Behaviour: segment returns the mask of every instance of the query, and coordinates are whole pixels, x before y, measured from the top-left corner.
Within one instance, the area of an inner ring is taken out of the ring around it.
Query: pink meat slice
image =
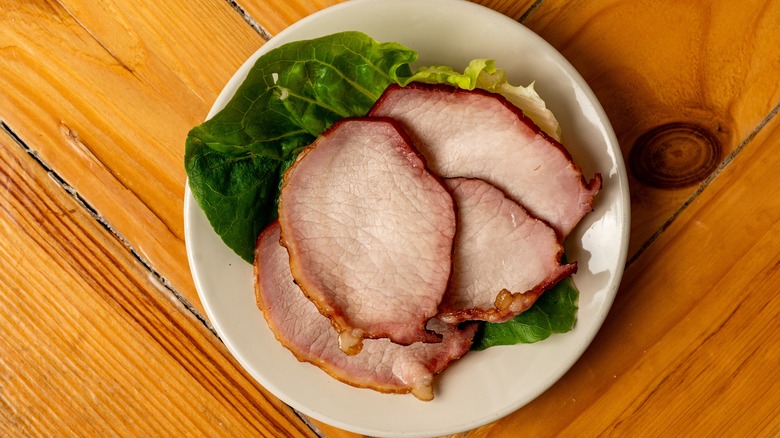
[[[356,387],[368,388],[387,393],[412,393],[421,400],[431,400],[433,396],[433,386],[434,376],[441,372],[452,362],[467,352],[471,345],[477,326],[473,323],[460,331],[455,325],[445,324],[434,319],[428,325],[442,335],[442,341],[438,343],[417,343],[407,346],[396,344],[386,339],[366,340],[361,352],[354,356],[348,356],[339,349],[338,335],[329,322],[305,296],[295,283],[291,274],[286,250],[279,243],[280,236],[278,223],[274,222],[263,231],[258,239],[255,254],[255,289],[257,302],[276,338],[300,360],[316,365],[337,379]]]
[[[504,322],[530,308],[541,294],[562,279],[571,275],[576,271],[576,264],[561,264],[563,249],[553,229],[543,222],[531,216],[519,205],[505,196],[503,192],[482,180],[457,178],[444,180],[455,200],[458,213],[458,229],[456,233],[451,281],[440,308],[438,318],[451,324],[467,320],[483,320],[493,322]]]
[[[279,218],[282,244],[288,249],[292,273],[299,286],[340,333],[340,345],[347,354],[359,353],[363,338],[388,338],[394,342],[406,345],[416,342],[438,342],[441,336],[426,329],[426,322],[436,314],[450,275],[452,247],[456,224],[453,200],[438,178],[428,171],[422,158],[412,147],[408,137],[394,120],[381,118],[352,118],[340,120],[302,152],[285,174],[279,202]]]
[[[483,179],[501,189],[536,217],[553,226],[561,242],[592,207],[593,198],[601,187],[601,177],[597,173],[590,182],[586,182],[580,169],[563,146],[543,132],[517,108],[500,95],[477,89],[470,91],[443,85],[412,83],[404,87],[391,84],[369,112],[370,116],[391,117],[401,122],[413,139],[418,150],[423,154],[432,172],[443,178],[462,177]]]

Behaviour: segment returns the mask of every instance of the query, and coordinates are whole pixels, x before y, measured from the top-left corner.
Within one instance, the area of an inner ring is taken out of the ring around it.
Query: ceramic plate
[[[473,58],[491,58],[508,72],[512,83],[526,85],[535,80],[535,87],[562,124],[562,141],[589,179],[596,171],[603,175],[604,188],[597,198],[593,210],[566,241],[567,256],[580,264],[574,281],[580,292],[578,321],[574,330],[531,345],[494,347],[480,352],[471,352],[444,372],[437,381],[434,401],[423,403],[411,395],[389,395],[348,386],[333,379],[314,366],[299,362],[274,339],[254,301],[251,266],[232,253],[213,231],[188,189],[185,195],[185,227],[188,256],[195,284],[210,321],[233,355],[258,382],[288,404],[307,415],[341,428],[371,436],[436,436],[468,430],[500,418],[527,404],[554,383],[574,364],[597,333],[611,305],[623,271],[627,249],[629,222],[628,185],[619,147],[606,115],[591,90],[570,64],[546,42],[514,20],[476,4],[460,0],[353,0],[321,11],[293,25],[269,41],[239,69],[215,102],[209,117],[225,105],[256,60],[263,53],[286,42],[307,39],[345,30],[360,30],[380,41],[397,41],[419,52],[420,65],[441,64],[461,69]]]

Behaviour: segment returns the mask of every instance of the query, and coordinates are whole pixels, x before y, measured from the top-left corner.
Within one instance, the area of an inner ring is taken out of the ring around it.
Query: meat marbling
[[[385,339],[365,339],[362,351],[354,356],[348,356],[339,349],[338,335],[329,322],[305,296],[295,283],[291,274],[286,250],[279,244],[280,235],[278,223],[274,222],[263,231],[258,239],[255,252],[255,291],[258,305],[263,311],[265,319],[278,340],[300,360],[315,364],[332,376],[353,386],[368,388],[387,393],[412,393],[421,400],[431,400],[433,396],[433,378],[453,361],[459,358],[469,350],[477,325],[469,324],[462,330],[434,319],[430,321],[429,327],[444,335],[440,343],[417,343],[404,347]]]
[[[441,336],[425,328],[426,321],[436,314],[450,275],[453,238],[455,233],[455,214],[453,200],[438,178],[429,173],[421,156],[414,150],[408,137],[394,120],[383,118],[350,118],[340,120],[301,153],[285,174],[279,202],[279,220],[283,245],[288,249],[293,277],[304,292],[330,320],[340,334],[340,347],[348,354],[359,353],[363,338],[388,338],[394,342],[406,345],[419,341],[438,342]]]
[[[597,173],[590,182],[586,182],[580,169],[563,146],[542,131],[517,108],[500,95],[481,90],[470,91],[443,85],[412,83],[404,87],[390,85],[369,112],[369,116],[390,117],[399,121],[409,133],[433,172],[443,178],[459,177],[480,178],[498,187],[523,206],[533,215],[550,223],[562,242],[585,214],[592,210],[592,199],[601,188],[601,177]]]
[[[451,323],[469,320],[483,320],[493,322],[504,322],[523,312],[533,305],[540,294],[562,279],[576,272],[576,264],[561,264],[563,248],[558,241],[554,230],[542,221],[530,216],[522,207],[507,197],[497,188],[479,179],[445,179],[445,184],[451,192],[456,203],[458,214],[458,227],[455,239],[452,275],[449,287],[440,306],[439,319]]]

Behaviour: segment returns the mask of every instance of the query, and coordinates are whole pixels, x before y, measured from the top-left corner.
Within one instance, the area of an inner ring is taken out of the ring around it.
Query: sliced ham
[[[360,354],[353,356],[345,355],[339,348],[338,334],[334,330],[327,318],[321,315],[314,304],[308,300],[296,285],[291,274],[286,250],[279,243],[280,236],[278,223],[274,222],[262,232],[258,239],[255,254],[255,289],[257,302],[276,338],[300,360],[312,363],[339,380],[354,386],[390,393],[412,393],[421,400],[432,400],[434,376],[468,351],[477,327],[473,323],[462,330],[432,319],[429,326],[442,335],[441,343],[417,343],[407,346],[398,345],[386,339],[366,340]]]
[[[480,90],[467,91],[444,85],[413,83],[403,87],[391,84],[369,112],[370,116],[391,117],[399,121],[414,139],[416,147],[425,158],[432,172],[443,178],[462,177],[483,179],[499,188],[527,209],[532,215],[545,221],[553,227],[562,242],[585,214],[592,210],[592,199],[601,188],[601,177],[597,173],[590,182],[586,182],[580,169],[563,146],[542,131],[518,109],[500,95]]]
[[[493,322],[504,322],[523,312],[533,305],[540,294],[562,279],[576,272],[576,264],[561,264],[563,249],[554,232],[546,223],[531,216],[519,205],[505,196],[503,192],[482,180],[457,178],[445,180],[445,184],[453,195],[458,210],[458,229],[456,233],[451,281],[440,308],[438,318],[451,324],[467,320],[483,320]]]
[[[383,118],[354,118],[340,120],[301,153],[285,175],[279,202],[279,217],[282,244],[287,248],[293,277],[304,292],[340,333],[340,347],[348,354],[359,353],[363,338],[387,338],[404,346],[419,341],[438,342],[442,336],[426,329],[426,322],[436,314],[450,275],[452,247],[456,224],[453,200],[438,178],[429,173],[421,156],[413,149],[407,136],[395,121]]]

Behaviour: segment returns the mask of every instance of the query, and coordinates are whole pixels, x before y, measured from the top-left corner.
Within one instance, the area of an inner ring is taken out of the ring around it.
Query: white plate
[[[443,64],[462,69],[472,58],[491,58],[508,71],[513,84],[526,84],[536,80],[536,89],[559,119],[563,130],[562,140],[588,177],[599,171],[604,179],[604,188],[595,201],[595,211],[588,215],[567,241],[567,255],[580,264],[574,280],[580,291],[578,322],[572,332],[554,336],[538,344],[496,347],[480,352],[470,352],[439,377],[433,402],[422,402],[410,395],[387,395],[337,382],[312,365],[300,363],[274,339],[254,301],[251,266],[232,253],[219,239],[187,189],[185,196],[185,235],[190,266],[199,295],[213,326],[234,356],[258,382],[288,404],[307,415],[343,429],[372,436],[436,436],[468,430],[501,418],[527,404],[554,383],[574,364],[597,333],[611,305],[623,272],[627,248],[629,224],[628,186],[620,150],[605,113],[589,87],[569,63],[547,43],[514,20],[479,5],[461,0],[353,0],[321,11],[293,25],[268,42],[240,68],[217,99],[209,117],[225,105],[259,55],[286,42],[311,38],[346,30],[360,30],[380,41],[397,41],[419,52],[420,64]]]

